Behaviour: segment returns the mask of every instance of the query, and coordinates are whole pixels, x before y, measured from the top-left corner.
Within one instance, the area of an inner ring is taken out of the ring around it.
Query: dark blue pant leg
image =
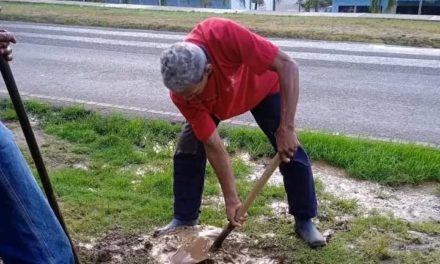
[[[311,218],[316,216],[317,212],[317,204],[313,176],[310,163],[307,155],[303,148],[299,147],[294,157],[290,163],[282,163],[279,168],[281,173],[283,176],[284,184],[287,195],[289,207],[289,213],[301,218]],[[280,122],[280,94],[273,94],[265,98],[261,103],[251,110],[251,112],[259,126],[267,136],[276,151],[276,139],[275,134]]]
[[[173,185],[174,197],[174,218],[183,221],[187,221],[196,220],[199,216],[203,190],[206,165],[206,156],[203,144],[195,136],[189,123],[185,124],[179,137],[175,153],[173,158],[174,162],[174,181]],[[219,125],[220,120],[213,116],[211,117],[216,125]]]
[[[203,190],[206,164],[206,154],[202,143],[197,140],[189,124],[185,124],[177,144],[177,147],[174,156],[174,181],[173,185],[174,195],[174,218],[183,221],[188,221],[197,219],[199,214]]]

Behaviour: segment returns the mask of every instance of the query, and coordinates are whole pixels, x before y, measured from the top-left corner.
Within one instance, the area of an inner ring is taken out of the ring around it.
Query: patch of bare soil
[[[11,130],[15,137],[15,139],[18,145],[22,146],[26,145],[26,141],[20,125],[18,122],[3,122],[7,128],[8,127]],[[38,123],[30,118],[30,120],[33,132],[37,142],[39,146],[46,144],[46,138],[50,136],[45,134],[37,127]]]
[[[73,148],[68,142],[60,140],[53,136],[44,133],[38,126],[38,122],[30,117],[30,120],[33,132],[41,153],[47,169],[49,170],[63,168],[71,166],[71,167],[86,170],[88,169],[88,163],[84,156],[73,153]],[[5,124],[13,133],[17,143],[26,155],[29,151],[27,143],[21,128],[18,122],[6,122]]]
[[[411,230],[409,231],[408,232],[408,238],[406,239],[410,240],[410,243],[400,243],[400,244],[396,242],[395,243],[393,250],[396,251],[410,251],[427,252],[431,251],[436,250],[440,247],[440,236],[431,235]]]
[[[390,215],[409,221],[423,221],[432,220],[436,221],[440,220],[440,197],[436,195],[435,184],[426,184],[419,186],[405,186],[395,187],[385,186],[377,183],[349,178],[343,170],[332,167],[320,162],[314,162],[312,167],[315,177],[323,182],[326,191],[339,198],[355,200],[365,213],[378,212],[385,215]],[[248,155],[241,155],[241,158],[251,166],[253,170],[249,177],[250,180],[254,180],[260,177],[265,165],[261,162],[256,163],[249,160]],[[282,176],[278,169],[269,180],[268,184],[277,185],[283,184]],[[277,202],[276,208],[286,208],[287,204],[283,205],[281,202]]]
[[[353,199],[363,208],[366,214],[375,211],[385,215],[391,214],[395,217],[410,221],[425,221],[432,220],[436,221],[440,220],[440,198],[435,193],[435,184],[426,184],[419,186],[406,186],[394,187],[386,186],[371,182],[358,180],[347,177],[344,171],[331,167],[321,163],[315,163],[313,168],[315,176],[323,182],[325,187],[325,191],[329,192],[337,197],[345,199]]]
[[[97,241],[92,240],[87,243],[79,243],[77,247],[78,247],[79,256],[83,263],[125,263],[142,264],[147,263],[158,264],[161,262],[158,262],[151,257],[151,251],[153,247],[151,240],[148,236],[134,235],[128,235],[118,231],[111,231]]]
[[[109,233],[97,241],[91,241],[88,243],[79,243],[78,248],[84,263],[106,263],[110,264],[123,263],[147,263],[174,264],[177,262],[172,262],[173,257],[176,253],[184,244],[191,243],[195,237],[201,237],[208,240],[210,246],[222,229],[210,226],[194,226],[196,227],[177,230],[171,234],[162,236],[157,238],[152,238],[151,235],[128,235],[116,230]],[[208,254],[207,259],[197,263],[204,264],[224,264],[228,263],[257,264],[274,264],[279,262],[275,259],[268,258],[263,251],[249,248],[253,243],[249,238],[237,232],[232,232],[224,242],[222,247],[218,252]],[[188,264],[193,262],[178,262]]]

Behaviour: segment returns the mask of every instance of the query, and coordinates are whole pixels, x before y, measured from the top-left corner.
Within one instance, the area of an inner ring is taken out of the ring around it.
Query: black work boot
[[[311,248],[315,248],[325,246],[326,244],[326,240],[323,236],[317,229],[310,218],[304,219],[302,219],[295,217],[295,231]]]
[[[171,233],[171,232],[175,231],[180,228],[182,228],[194,226],[198,224],[198,220],[196,219],[194,220],[184,221],[173,218],[173,219],[170,223],[163,227],[156,229],[153,234],[153,237],[156,237]]]

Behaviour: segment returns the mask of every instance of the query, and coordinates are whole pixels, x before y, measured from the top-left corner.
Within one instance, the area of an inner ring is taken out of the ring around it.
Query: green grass
[[[255,31],[265,36],[320,40],[341,41],[371,42],[411,46],[440,47],[440,30],[439,23],[434,21],[418,21],[391,19],[316,17],[284,16],[275,16],[244,14],[216,14],[196,12],[180,12],[141,10],[132,10],[128,9],[45,4],[13,3],[0,1],[2,8],[0,15],[0,20],[11,20],[76,25],[99,26],[124,28],[181,31],[186,32],[203,19],[213,16],[231,18],[245,25]]]
[[[17,116],[16,117],[16,113],[12,105],[11,101],[7,100],[1,100],[0,103],[0,120],[10,121],[12,120],[16,120]]]
[[[146,231],[170,219],[172,210],[172,185],[169,169],[159,173],[154,173],[141,177],[129,171],[123,172],[111,165],[104,168],[85,171],[71,168],[54,171],[52,175],[52,181],[57,194],[61,199],[67,211],[64,213],[69,221],[69,226],[73,233],[90,235],[100,233],[106,230],[120,226],[124,227],[124,230]]]
[[[49,174],[71,234],[75,241],[87,241],[92,237],[99,237],[110,230],[120,230],[128,234],[151,233],[155,227],[165,224],[172,216],[172,156],[174,143],[181,125],[156,120],[128,119],[120,115],[102,116],[78,106],[62,108],[56,108],[34,101],[25,102],[28,112],[38,120],[45,132],[55,137],[46,138],[41,148],[50,166]],[[390,217],[375,215],[365,217],[354,200],[341,200],[326,192],[322,182],[316,180],[316,188],[319,199],[319,228],[323,230],[332,229],[334,233],[328,246],[318,250],[311,250],[294,235],[292,219],[274,213],[270,206],[273,201],[286,201],[283,186],[266,186],[249,211],[249,221],[240,229],[250,238],[249,248],[260,250],[284,263],[380,263],[384,261],[391,263],[434,263],[440,256],[440,250],[436,248],[418,249],[424,243],[423,238],[415,236],[414,231],[440,240],[440,224],[436,222],[411,223]],[[203,224],[222,226],[226,223],[220,188],[212,167],[207,167],[203,204],[200,219]],[[271,151],[263,142],[263,136],[256,131],[241,128],[221,127],[222,136],[228,137],[231,154],[251,151],[254,158],[273,155]],[[383,147],[381,154],[387,159],[396,154],[395,149],[406,148],[404,144],[386,144],[382,146],[383,142],[361,140],[345,138],[342,144],[335,144],[331,147],[337,155],[337,146],[341,147],[340,152],[345,152],[348,148],[353,155],[350,160],[363,159],[368,155],[357,156],[369,146],[373,149],[379,145]],[[246,178],[251,169],[237,156],[233,157],[233,169],[237,179],[237,188],[242,199],[253,186]],[[342,137],[309,133],[300,136],[316,140],[320,147],[338,140]],[[4,100],[0,102],[0,117],[9,116],[13,120],[12,110],[9,102]],[[427,148],[420,162],[426,167],[433,158],[429,155],[438,155],[438,150]],[[341,216],[349,216],[347,223],[342,224],[336,219]],[[317,147],[313,155],[320,157],[326,157]],[[77,163],[85,164],[86,169],[75,167]],[[270,233],[274,236],[261,236]],[[386,147],[394,151],[387,152]],[[329,152],[324,147],[322,152]],[[376,171],[384,168],[379,166]],[[371,162],[376,160],[366,159]]]
[[[139,118],[127,119],[118,113],[104,117],[78,106],[68,107],[51,111],[48,105],[30,101],[25,104],[29,112],[39,118],[47,132],[79,145],[82,153],[90,155],[92,159],[118,166],[165,160],[172,155],[175,141],[180,129],[180,125],[158,120],[144,120]],[[345,136],[311,132],[300,132],[300,140],[312,159],[323,161],[346,170],[350,176],[358,178],[392,185],[407,184],[419,184],[425,182],[440,182],[440,149],[411,144],[394,143],[363,139],[351,138]],[[232,153],[246,150],[252,158],[269,157],[273,156],[273,150],[263,133],[259,129],[221,126],[220,131],[221,136],[228,139],[228,151]],[[0,104],[0,116],[10,118],[14,117],[11,105],[8,101],[3,100]],[[241,177],[249,172],[241,161],[235,160],[233,165],[239,172],[236,176]]]
[[[359,139],[354,139],[343,136],[338,136],[305,132],[301,134],[301,139],[312,159],[323,160],[333,165],[346,169],[349,174],[354,177],[391,184],[398,184],[409,183],[416,184],[427,181],[440,181],[440,149],[426,147],[413,144],[399,144]]]
[[[440,182],[440,149],[411,144],[403,144],[364,139],[360,139],[339,135],[332,135],[328,134],[304,131],[300,133],[300,141],[307,151],[312,160],[319,160],[324,161],[332,165],[345,169],[350,176],[362,179],[380,182],[392,185],[407,184],[418,184],[424,182],[431,181]],[[221,127],[221,135],[229,138],[229,151],[233,152],[239,149],[243,149],[247,151],[255,158],[263,156],[270,156],[273,151],[262,132],[256,129],[246,128],[237,128]]]
[[[41,119],[47,132],[56,135],[73,143],[79,143],[83,152],[88,153],[93,158],[115,165],[141,164],[149,160],[162,160],[172,154],[175,140],[180,130],[180,125],[158,120],[126,119],[121,115],[116,114],[105,117],[77,106],[60,109],[54,112],[49,111],[47,105],[29,101],[26,105],[31,113]],[[392,185],[407,184],[419,184],[425,182],[440,182],[440,149],[412,144],[391,143],[373,140],[351,138],[345,136],[311,132],[300,132],[300,140],[312,160],[319,160],[344,169],[353,177]],[[228,139],[228,150],[232,153],[242,150],[249,152],[252,158],[269,157],[273,155],[273,150],[263,133],[259,129],[221,126],[220,131],[221,136]],[[12,117],[11,106],[6,100],[0,103],[1,116],[8,116]],[[235,161],[235,166],[247,174],[241,163]],[[155,148],[164,148],[156,152]]]

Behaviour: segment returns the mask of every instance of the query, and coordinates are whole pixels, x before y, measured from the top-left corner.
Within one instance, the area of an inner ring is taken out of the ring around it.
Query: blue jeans
[[[203,189],[206,163],[206,155],[204,149],[203,144],[195,138],[190,125],[186,124],[183,128],[182,132],[178,141],[176,151],[174,155],[174,181],[173,185],[174,193],[174,218],[184,221],[195,220],[199,215]],[[289,205],[289,213],[300,218],[311,218],[317,216],[317,204],[312,171],[308,156],[301,146],[290,163],[282,163],[279,168],[282,175]],[[279,125],[280,119],[280,94],[273,94],[264,99],[258,106],[251,110],[251,112],[259,126],[268,138],[276,153],[276,142],[275,133]],[[214,120],[217,124],[219,120]]]
[[[12,134],[0,121],[0,256],[6,264],[28,264],[32,263],[51,264],[69,264],[74,263],[73,253],[68,239],[48,203],[42,193],[27,164],[15,142]]]

